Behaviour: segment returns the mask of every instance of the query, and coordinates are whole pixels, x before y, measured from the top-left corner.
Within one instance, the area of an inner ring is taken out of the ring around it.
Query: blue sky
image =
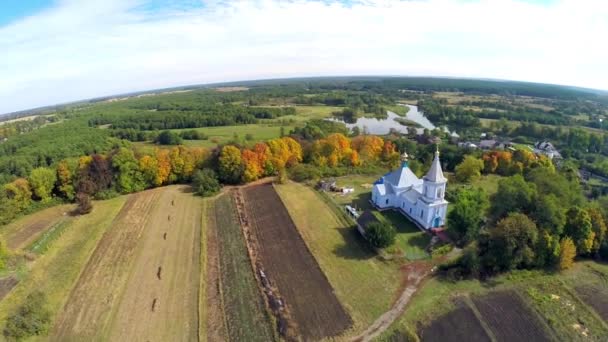
[[[521,0],[330,0],[316,1],[292,0],[6,0],[0,13],[0,113],[4,113],[58,103],[128,92],[192,84],[265,78],[340,75],[420,75],[493,78],[563,84],[603,89],[608,89],[608,46],[602,43],[608,35],[608,0],[525,1]]]

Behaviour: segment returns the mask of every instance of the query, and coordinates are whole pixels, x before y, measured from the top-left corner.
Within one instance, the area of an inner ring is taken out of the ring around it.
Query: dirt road
[[[413,295],[418,289],[423,280],[431,273],[432,265],[428,263],[419,263],[415,262],[404,266],[404,272],[406,272],[406,285],[398,299],[390,310],[386,312],[381,316],[369,327],[359,335],[351,339],[351,341],[366,342],[373,340],[386,330],[395,320],[401,316]]]

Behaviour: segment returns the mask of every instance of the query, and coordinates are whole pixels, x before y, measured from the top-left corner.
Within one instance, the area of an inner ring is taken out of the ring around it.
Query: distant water
[[[387,117],[382,119],[361,117],[357,119],[354,123],[349,123],[340,118],[334,118],[328,119],[333,121],[342,122],[350,129],[357,127],[363,131],[365,129],[368,133],[376,135],[386,135],[393,129],[401,133],[407,133],[410,126],[402,125],[394,119],[402,117],[392,112],[387,110]],[[425,128],[431,130],[435,129],[436,127],[432,122],[425,117],[423,113],[419,111],[417,106],[411,105],[404,105],[410,108],[404,119],[405,118],[418,124],[423,128],[415,127],[418,134],[422,134]],[[449,132],[450,131],[444,128],[445,131]]]

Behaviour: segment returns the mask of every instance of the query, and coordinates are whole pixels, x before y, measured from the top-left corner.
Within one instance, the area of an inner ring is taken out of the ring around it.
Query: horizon
[[[114,98],[119,98],[152,93],[163,91],[171,91],[175,89],[188,88],[193,88],[192,90],[199,88],[209,88],[236,85],[241,85],[245,83],[252,82],[289,81],[303,79],[316,79],[365,78],[430,78],[441,79],[472,80],[494,82],[501,83],[499,82],[519,83],[550,86],[564,88],[591,93],[602,93],[602,95],[608,95],[608,89],[602,89],[581,87],[570,85],[534,82],[515,80],[486,78],[438,76],[422,75],[418,76],[402,75],[329,75],[327,76],[313,76],[295,77],[273,78],[250,79],[233,81],[179,85],[171,87],[163,87],[151,89],[136,89],[130,92],[110,94],[104,94],[99,96],[79,99],[72,101],[51,104],[33,108],[28,108],[12,112],[0,113],[0,118],[14,114],[32,112],[49,108],[53,108],[91,101]]]
[[[471,1],[449,0],[407,1],[338,1],[239,1],[109,0],[104,2],[67,0],[32,0],[8,5],[0,16],[0,49],[8,52],[0,56],[0,64],[8,67],[0,82],[0,115],[112,96],[175,88],[262,80],[328,77],[429,77],[538,83],[606,91],[608,48],[596,43],[596,37],[608,36],[608,4],[595,0],[582,3],[575,1]]]

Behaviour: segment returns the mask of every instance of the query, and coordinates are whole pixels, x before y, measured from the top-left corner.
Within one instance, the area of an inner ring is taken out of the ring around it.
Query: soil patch
[[[255,238],[259,245],[259,260],[264,271],[264,277],[271,283],[276,285],[284,303],[277,303],[286,306],[290,316],[294,321],[296,330],[304,340],[316,340],[339,335],[352,325],[352,320],[337,299],[330,284],[305,244],[283,203],[270,183],[243,188],[245,206]]]
[[[419,329],[419,334],[422,341],[440,341],[444,342],[477,341],[492,341],[475,315],[472,309],[465,304],[464,301],[458,301],[455,309],[441,316],[434,320],[429,325]]]

